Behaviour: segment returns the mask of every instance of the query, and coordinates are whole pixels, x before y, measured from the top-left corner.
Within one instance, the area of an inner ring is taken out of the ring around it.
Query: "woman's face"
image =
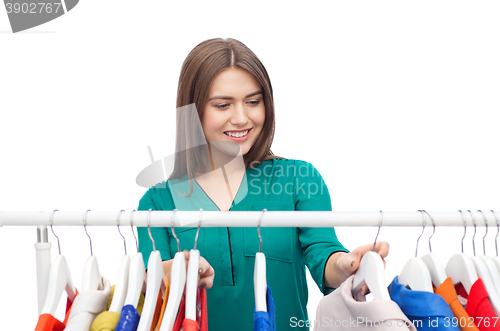
[[[205,137],[207,141],[223,141],[234,142],[240,147],[242,155],[245,155],[251,148],[262,130],[265,119],[265,109],[263,97],[263,91],[257,80],[245,70],[240,68],[229,68],[218,74],[213,81],[209,91],[208,101],[205,107],[202,122]]]

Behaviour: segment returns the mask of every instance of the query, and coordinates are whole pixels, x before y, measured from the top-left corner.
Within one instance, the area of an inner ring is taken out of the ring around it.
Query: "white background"
[[[216,37],[233,37],[249,46],[265,64],[273,85],[276,111],[276,134],[272,150],[277,155],[310,162],[319,170],[329,187],[334,211],[443,211],[500,209],[499,131],[500,45],[500,4],[495,1],[400,1],[240,2],[109,1],[81,1],[71,12],[53,21],[24,32],[12,34],[6,12],[0,7],[0,209],[14,211],[106,211],[133,210],[147,189],[135,184],[136,175],[151,162],[146,146],[151,146],[156,160],[174,152],[176,91],[181,64],[191,49],[204,40]],[[35,227],[0,227],[0,330],[31,330],[37,323]],[[101,271],[114,283],[124,244],[115,227],[88,227]],[[387,259],[386,284],[400,272],[406,260],[413,256],[420,228],[382,228],[379,239],[390,242],[391,251]],[[80,286],[83,264],[90,253],[88,239],[82,227],[54,227],[67,260],[75,283]],[[433,239],[433,250],[445,264],[452,254],[459,252],[463,229],[439,227]],[[374,241],[377,228],[336,228],[340,241],[349,248]],[[321,295],[315,284],[310,282],[309,314],[312,320]],[[433,229],[428,226],[421,242],[419,255],[428,252],[427,240]],[[493,256],[495,228],[490,228],[486,252]],[[130,227],[122,229],[131,253],[135,245]],[[480,227],[475,241],[480,253],[484,229]],[[472,226],[465,242],[466,252],[471,253]],[[57,242],[50,232],[53,258],[57,253]],[[62,302],[55,317],[63,319],[64,308]]]

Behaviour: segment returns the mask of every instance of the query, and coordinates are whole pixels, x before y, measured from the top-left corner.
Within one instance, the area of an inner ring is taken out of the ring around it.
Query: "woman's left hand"
[[[363,255],[368,252],[373,250],[373,243],[370,244],[362,245],[353,250],[349,253],[339,252],[331,255],[327,262],[327,265],[325,269],[325,282],[327,286],[336,288],[349,277],[356,272],[359,267]],[[385,262],[384,258],[388,255],[389,249],[389,243],[381,241],[376,243],[375,250],[381,257],[385,266]]]

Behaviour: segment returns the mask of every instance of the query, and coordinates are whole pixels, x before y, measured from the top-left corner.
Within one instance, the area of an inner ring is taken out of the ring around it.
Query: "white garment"
[[[73,303],[71,310],[66,326],[65,331],[89,331],[94,320],[97,315],[106,310],[107,303],[111,293],[111,286],[109,280],[105,277],[101,275],[104,287],[103,290],[93,290],[80,293],[77,295]]]
[[[340,287],[328,295],[322,298],[317,309],[317,314],[314,326],[315,331],[337,330],[350,331],[416,331],[416,328],[401,310],[397,303],[391,300],[380,300],[366,301],[364,296],[358,294],[355,299],[352,295],[352,286],[354,274],[342,283]]]

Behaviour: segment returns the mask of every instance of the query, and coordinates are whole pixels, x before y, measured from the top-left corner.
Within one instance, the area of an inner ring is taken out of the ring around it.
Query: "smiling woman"
[[[274,103],[271,83],[266,70],[255,54],[241,42],[233,39],[211,39],[201,43],[190,52],[182,66],[178,87],[176,151],[174,169],[167,181],[159,183],[149,189],[140,201],[138,210],[225,211],[332,211],[328,188],[316,168],[307,162],[274,156],[271,150],[275,124]],[[252,330],[261,317],[279,330],[297,330],[290,322],[291,318],[308,320],[306,305],[308,293],[305,269],[306,265],[319,288],[325,294],[337,287],[356,270],[364,252],[372,250],[373,244],[361,246],[351,253],[338,242],[334,228],[290,228],[284,219],[282,227],[260,229],[263,238],[262,251],[266,257],[267,299],[272,301],[271,292],[276,304],[276,314],[255,314],[254,271],[259,244],[256,228],[229,227],[225,228],[209,227],[201,229],[198,238],[196,225],[177,229],[181,249],[191,249],[196,235],[200,253],[199,272],[199,287],[207,290],[208,330]],[[170,279],[173,260],[177,250],[177,243],[170,228],[151,228],[157,249],[161,252],[166,277]],[[138,228],[140,250],[147,266],[149,254],[153,249],[147,228]],[[388,253],[388,243],[379,243],[377,250],[383,258]],[[185,259],[189,260],[190,253],[184,251]]]
[[[229,68],[217,75],[212,84],[209,91],[209,101],[205,107],[201,121],[204,133],[208,142],[226,139],[237,142],[241,150],[242,155],[246,155],[261,133],[265,120],[265,108],[262,95],[258,81],[250,74],[245,70],[238,68]]]

